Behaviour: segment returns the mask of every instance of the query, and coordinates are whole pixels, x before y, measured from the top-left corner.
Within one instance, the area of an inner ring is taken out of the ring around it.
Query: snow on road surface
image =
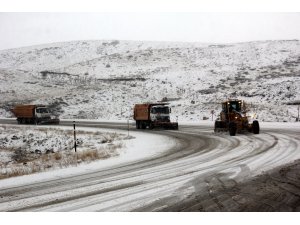
[[[279,123],[261,123],[261,133],[257,135],[246,133],[231,137],[226,133],[217,134],[213,133],[213,122],[203,122],[195,124],[182,124],[178,131],[157,131],[157,133],[166,135],[169,140],[176,139],[178,144],[174,145],[167,151],[159,151],[143,159],[144,155],[137,161],[125,163],[121,165],[117,163],[104,166],[97,171],[95,164],[86,166],[82,174],[75,175],[78,168],[72,169],[70,175],[64,169],[46,182],[35,179],[25,181],[16,177],[17,183],[14,183],[13,179],[0,182],[1,188],[0,211],[162,211],[172,206],[177,205],[189,198],[208,193],[211,198],[202,203],[209,209],[215,205],[218,211],[230,211],[232,204],[240,204],[237,202],[231,203],[232,199],[222,201],[222,196],[217,200],[211,195],[216,187],[223,186],[222,182],[243,182],[263,172],[300,158],[300,128],[299,124]],[[142,147],[148,145],[148,140],[142,138],[137,144]],[[28,184],[17,187],[22,182]],[[10,186],[17,186],[14,188],[7,188]],[[145,135],[144,131],[138,134]],[[160,145],[155,143],[155,148]]]

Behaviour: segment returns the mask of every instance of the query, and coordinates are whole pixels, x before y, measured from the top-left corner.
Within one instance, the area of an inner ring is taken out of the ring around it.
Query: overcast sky
[[[40,44],[76,40],[96,40],[107,39],[130,40],[169,41],[192,42],[226,43],[259,40],[300,39],[300,13],[0,13],[0,49],[5,49]]]

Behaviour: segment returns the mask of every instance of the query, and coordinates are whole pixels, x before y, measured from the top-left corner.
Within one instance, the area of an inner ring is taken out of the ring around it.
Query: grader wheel
[[[259,134],[260,129],[259,124],[259,122],[255,120],[254,122],[253,120],[252,129],[254,134]]]
[[[230,136],[235,136],[236,134],[236,132],[237,128],[235,123],[234,122],[230,122],[232,123],[229,123],[229,132]]]

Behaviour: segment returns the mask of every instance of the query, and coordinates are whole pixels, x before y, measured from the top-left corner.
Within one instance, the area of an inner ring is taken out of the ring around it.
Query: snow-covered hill
[[[132,108],[135,103],[148,102],[156,102],[164,99],[170,102],[174,119],[199,121],[206,118],[211,119],[211,111],[214,110],[216,114],[220,111],[220,102],[228,98],[240,98],[251,104],[252,110],[257,112],[260,120],[269,121],[294,121],[297,116],[297,106],[286,104],[300,100],[300,40],[264,41],[222,45],[218,44],[117,41],[109,41],[82,41],[51,44],[14,49],[0,51],[0,83],[1,87],[0,116],[5,117],[12,117],[8,109],[17,103],[38,103],[49,104],[57,114],[64,118],[113,119],[128,119],[132,113]]]

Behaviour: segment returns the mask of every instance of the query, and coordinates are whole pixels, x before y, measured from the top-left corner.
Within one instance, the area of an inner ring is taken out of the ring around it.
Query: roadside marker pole
[[[298,122],[300,122],[299,119],[299,111],[300,105],[298,105]]]
[[[76,153],[76,146],[77,148],[76,139],[76,132],[75,121],[73,121],[74,133],[74,148]]]
[[[129,119],[127,120],[128,130],[128,138],[129,136]]]
[[[129,122],[131,115],[130,117],[131,113],[131,108],[129,105],[129,111],[127,123],[128,133],[128,138],[129,136],[129,128],[130,130],[129,126]]]

